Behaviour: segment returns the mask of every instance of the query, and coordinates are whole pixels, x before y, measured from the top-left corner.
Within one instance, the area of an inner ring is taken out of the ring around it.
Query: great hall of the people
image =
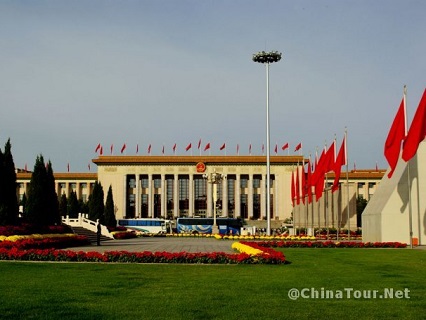
[[[159,217],[175,218],[185,216],[213,217],[214,207],[220,216],[239,217],[249,220],[263,220],[266,216],[266,156],[105,156],[101,155],[91,161],[97,165],[97,173],[54,173],[57,195],[76,193],[78,199],[87,201],[95,182],[99,181],[103,187],[105,195],[111,185],[116,209],[116,218]],[[334,193],[325,194],[316,205],[315,201],[306,207],[293,208],[291,196],[292,173],[304,160],[302,156],[270,156],[270,205],[271,221],[283,221],[291,217],[293,212],[300,225],[308,223],[314,227],[336,226],[337,221],[343,227],[356,228],[360,221],[357,217],[355,199],[360,196],[367,200],[371,198],[384,174],[385,170],[352,170],[347,172],[343,166],[340,181],[340,190]],[[32,173],[18,170],[17,177],[19,199],[21,199],[28,189]],[[221,175],[221,179],[213,184],[208,178],[212,173]],[[331,173],[326,182],[332,183],[335,176]],[[324,213],[337,211],[341,213]]]

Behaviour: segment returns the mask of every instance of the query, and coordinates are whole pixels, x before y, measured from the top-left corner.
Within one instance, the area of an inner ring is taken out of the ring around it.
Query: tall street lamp
[[[212,234],[217,234],[219,233],[219,229],[217,225],[216,219],[217,213],[217,185],[227,178],[228,177],[224,174],[217,173],[215,169],[212,171],[214,172],[203,174],[203,178],[207,180],[207,182],[211,184],[212,186],[213,192],[212,190],[213,195],[212,200],[213,198],[213,219]]]
[[[270,136],[269,113],[269,64],[280,61],[282,54],[276,51],[267,52],[264,51],[253,54],[252,61],[265,64],[266,68],[266,131],[266,165],[267,169],[266,194],[266,206],[267,210],[266,214],[267,218],[267,235],[271,235],[271,217],[270,210],[271,206],[270,199]]]

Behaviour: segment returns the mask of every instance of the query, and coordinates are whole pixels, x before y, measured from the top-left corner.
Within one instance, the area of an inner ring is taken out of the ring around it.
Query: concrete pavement
[[[214,252],[237,253],[230,247],[234,241],[230,240],[218,240],[213,238],[179,237],[142,237],[140,238],[117,240],[102,241],[100,247],[95,244],[79,247],[67,248],[68,250],[89,252],[90,251],[102,252],[109,251],[117,251],[140,252],[146,251],[157,252],[193,252]]]

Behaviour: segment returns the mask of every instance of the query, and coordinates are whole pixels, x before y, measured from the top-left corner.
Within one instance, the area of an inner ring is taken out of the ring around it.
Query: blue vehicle
[[[213,218],[178,218],[176,227],[178,233],[187,233],[196,234],[200,233],[205,234],[211,234],[212,232],[214,220]],[[241,219],[235,218],[216,218],[216,222],[219,229],[219,234],[226,235],[232,234],[233,235],[239,235],[243,225]]]
[[[162,233],[166,233],[170,227],[171,222],[170,220],[154,218],[140,218],[136,219],[121,219],[117,221],[117,225],[131,229],[148,233],[155,233],[153,234]]]

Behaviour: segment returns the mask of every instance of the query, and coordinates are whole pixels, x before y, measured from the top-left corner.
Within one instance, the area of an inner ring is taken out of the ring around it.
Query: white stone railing
[[[82,227],[88,230],[92,231],[96,233],[97,231],[97,227],[98,221],[93,221],[88,219],[88,214],[79,213],[79,214],[78,218],[69,218],[69,216],[63,217],[62,218],[62,222],[72,227]],[[112,239],[114,239],[113,235],[111,234],[106,226],[102,225],[101,226],[101,234]]]

